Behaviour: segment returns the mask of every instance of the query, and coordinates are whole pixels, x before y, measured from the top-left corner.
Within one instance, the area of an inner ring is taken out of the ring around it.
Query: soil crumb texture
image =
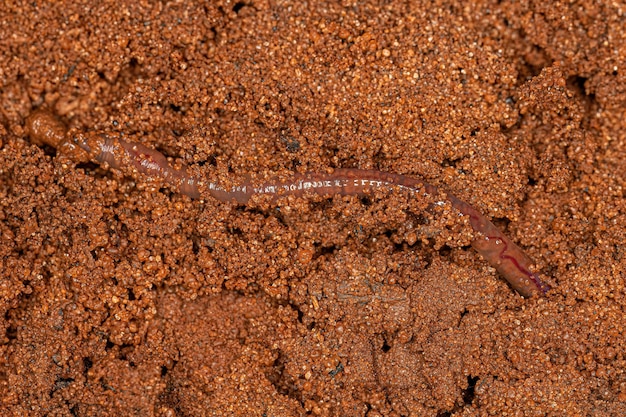
[[[5,1],[0,13],[0,416],[404,416],[449,417],[494,416],[626,416],[626,3],[609,1],[357,1],[76,1]],[[256,194],[247,201],[221,201],[201,193],[203,181],[222,184],[227,189],[343,169],[378,170],[433,184],[433,193],[374,187],[363,195],[286,194],[273,198]],[[524,251],[549,292],[522,298],[472,246],[483,237],[447,198],[448,194],[470,204]],[[159,180],[117,167],[114,148],[90,158],[76,157],[90,146],[85,136],[138,153],[135,171],[150,174],[169,164]],[[33,135],[33,114],[63,127]]]

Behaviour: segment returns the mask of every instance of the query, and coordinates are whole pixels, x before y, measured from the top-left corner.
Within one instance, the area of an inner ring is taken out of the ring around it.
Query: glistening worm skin
[[[72,130],[68,131],[64,124],[47,110],[39,110],[32,113],[26,120],[26,130],[32,142],[38,145],[49,145],[76,162],[85,162],[90,161],[119,170],[124,174],[133,177],[141,176],[143,180],[147,182],[162,181],[181,193],[194,198],[200,197],[196,179],[187,174],[184,168],[176,169],[169,164],[166,157],[158,151],[137,143],[93,133],[85,133]]]
[[[310,173],[285,182],[272,182],[257,186],[247,183],[227,189],[214,182],[199,180],[189,175],[184,168],[178,169],[171,166],[163,154],[140,144],[96,134],[70,131],[49,111],[39,110],[32,113],[26,120],[26,130],[34,144],[52,146],[76,162],[90,161],[117,169],[132,177],[140,177],[146,181],[162,181],[181,193],[194,198],[200,198],[205,192],[222,202],[235,201],[245,205],[253,195],[268,195],[274,198],[286,195],[303,196],[310,193],[326,196],[338,194],[343,195],[361,195],[375,189],[403,188],[412,192],[434,195],[439,193],[438,188],[425,182],[403,175],[373,170],[347,169],[337,169],[332,173]],[[479,236],[472,241],[473,248],[498,271],[518,293],[526,297],[544,294],[550,289],[531,268],[532,260],[491,222],[473,207],[452,195],[446,193],[448,199],[453,207],[469,217],[470,225]]]

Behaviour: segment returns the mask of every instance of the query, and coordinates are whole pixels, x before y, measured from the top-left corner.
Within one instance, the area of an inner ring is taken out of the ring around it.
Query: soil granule
[[[1,416],[168,416],[236,415],[255,416],[626,416],[626,198],[626,5],[618,2],[474,1],[401,2],[141,1],[5,2],[0,11],[0,412]],[[76,163],[55,149],[31,143],[24,129],[26,117],[37,109],[48,108],[73,130],[105,132],[158,150],[199,177],[211,177],[227,185],[344,167],[382,170],[421,178],[475,206],[524,249],[553,288],[546,297],[521,298],[469,245],[471,233],[463,216],[442,216],[406,195],[380,192],[364,197],[284,197],[275,202],[255,197],[247,206],[208,199],[193,200],[165,187],[153,186],[92,163]]]

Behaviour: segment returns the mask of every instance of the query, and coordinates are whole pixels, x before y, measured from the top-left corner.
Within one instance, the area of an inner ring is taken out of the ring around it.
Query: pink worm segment
[[[162,153],[138,143],[128,142],[121,139],[114,139],[106,136],[102,141],[96,143],[95,149],[96,151],[92,158],[101,164],[106,163],[112,168],[123,170],[121,169],[125,166],[129,166],[141,173],[148,179],[161,179],[166,183],[178,189],[180,193],[190,196],[192,198],[199,198],[200,194],[194,178],[187,174],[185,168],[177,169],[173,168]],[[85,146],[84,142],[77,142],[78,146],[90,153],[94,144]]]
[[[163,154],[141,144],[91,133],[87,134],[67,130],[63,124],[47,110],[37,110],[26,119],[26,129],[33,143],[40,145],[46,144],[54,147],[74,161],[83,162],[88,160],[117,169],[132,177],[140,177],[147,182],[162,181],[179,192],[197,199],[206,193],[223,202],[235,201],[245,205],[253,195],[269,195],[274,199],[286,195],[305,196],[308,192],[323,196],[336,195],[363,195],[374,189],[404,188],[412,192],[434,195],[439,193],[438,188],[425,182],[402,175],[374,170],[365,170],[349,168],[337,169],[332,173],[309,173],[284,182],[271,182],[257,186],[247,183],[227,189],[214,182],[205,182],[190,176],[184,168],[177,169],[171,166]],[[532,261],[518,246],[498,230],[496,226],[469,204],[446,192],[447,200],[462,214],[469,216],[471,228],[480,235],[472,243],[473,248],[498,271],[518,293],[526,297],[545,294],[550,288],[531,269]]]

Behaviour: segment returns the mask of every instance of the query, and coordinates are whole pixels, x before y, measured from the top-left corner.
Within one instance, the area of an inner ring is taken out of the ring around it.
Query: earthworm
[[[32,142],[37,145],[49,145],[76,162],[90,161],[119,170],[125,175],[142,178],[147,181],[162,181],[177,191],[194,199],[202,196],[205,192],[220,201],[246,204],[253,195],[268,195],[274,199],[286,195],[303,196],[310,193],[326,196],[335,194],[346,195],[361,195],[375,189],[386,189],[399,188],[428,195],[435,195],[441,193],[438,188],[423,181],[403,175],[380,171],[351,168],[336,169],[331,173],[311,173],[300,175],[289,181],[273,181],[257,186],[249,182],[227,189],[214,182],[199,180],[190,175],[184,167],[178,168],[171,166],[166,157],[158,151],[137,143],[90,132],[86,133],[68,128],[48,110],[36,110],[26,120],[25,128]],[[531,268],[532,262],[528,256],[490,221],[471,205],[448,193],[444,193],[451,205],[461,213],[469,217],[469,223],[478,236],[471,242],[472,247],[507,280],[511,287],[523,296],[545,295],[549,288]]]
[[[46,110],[38,110],[30,114],[26,120],[25,128],[32,142],[37,145],[47,145],[55,148],[61,153],[78,163],[90,161],[119,170],[124,174],[133,177],[142,174],[143,179],[148,182],[162,181],[180,192],[193,198],[200,198],[196,179],[187,174],[185,168],[177,169],[172,167],[162,153],[136,142],[128,142],[120,138],[113,138],[103,134],[85,133],[72,129],[68,130],[62,122],[53,114]]]

